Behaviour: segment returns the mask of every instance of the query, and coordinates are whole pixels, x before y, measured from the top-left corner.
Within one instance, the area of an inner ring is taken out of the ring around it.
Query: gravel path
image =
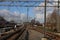
[[[43,37],[45,36],[39,32],[38,32],[34,30],[29,30],[29,40],[41,40],[42,36]]]

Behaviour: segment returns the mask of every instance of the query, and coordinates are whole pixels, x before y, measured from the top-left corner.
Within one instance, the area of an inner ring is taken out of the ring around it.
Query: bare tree
[[[60,16],[58,15],[57,14],[56,10],[54,10],[52,14],[49,15],[46,19],[47,19],[46,24],[46,26],[50,27],[53,31],[54,28],[56,28],[57,20],[57,16]]]

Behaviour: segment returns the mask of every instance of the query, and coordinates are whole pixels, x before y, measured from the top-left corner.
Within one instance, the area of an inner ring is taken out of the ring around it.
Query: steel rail
[[[46,31],[45,34],[47,36],[44,36],[48,39],[53,40],[51,39],[60,40],[60,36],[52,32]],[[44,30],[36,28],[29,28],[31,29],[39,32],[43,34],[44,34]]]
[[[15,32],[5,36],[2,38],[0,40],[6,40],[15,35],[16,34],[17,34],[25,27],[22,28]]]

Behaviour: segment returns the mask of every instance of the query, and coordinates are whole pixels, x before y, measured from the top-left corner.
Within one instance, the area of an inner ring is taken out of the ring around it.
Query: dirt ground
[[[41,40],[42,36],[43,37],[45,36],[39,32],[38,32],[34,30],[29,30],[29,40]]]

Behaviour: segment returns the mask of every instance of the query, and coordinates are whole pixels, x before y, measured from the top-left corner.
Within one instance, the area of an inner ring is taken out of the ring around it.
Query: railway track
[[[12,33],[1,38],[0,39],[1,40],[18,40],[18,39],[22,34],[23,32],[24,34],[25,29],[26,31],[25,27],[23,27],[18,30]]]
[[[50,40],[60,40],[60,36],[55,34],[52,32],[50,32],[46,31],[45,34],[47,39]],[[44,30],[35,28],[31,28],[29,29],[35,30],[43,34],[44,34]]]

